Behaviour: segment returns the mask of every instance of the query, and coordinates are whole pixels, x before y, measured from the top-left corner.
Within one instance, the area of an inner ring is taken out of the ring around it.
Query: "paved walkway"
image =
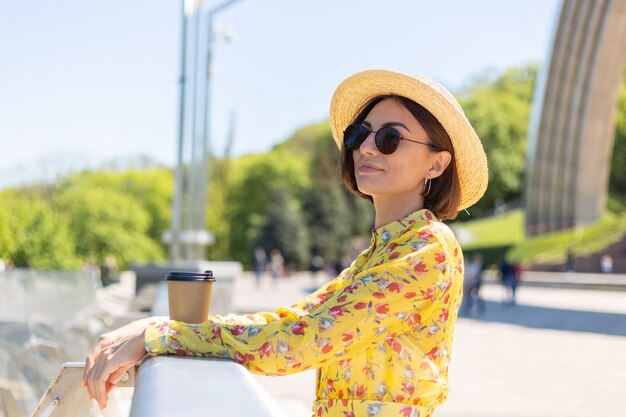
[[[453,359],[450,368],[451,391],[448,400],[437,413],[436,417],[623,417],[626,413],[626,292],[570,289],[519,287],[516,307],[501,304],[503,292],[499,285],[486,285],[482,291],[487,304],[485,313],[480,317],[476,311],[459,319],[455,336]],[[235,282],[235,304],[240,311],[272,310],[279,305],[288,305],[323,283],[323,276],[313,280],[307,273],[273,282],[266,276],[257,287],[251,274],[245,274]],[[314,394],[314,370],[293,375],[280,377],[255,376],[279,403],[289,417],[311,417],[310,407]]]

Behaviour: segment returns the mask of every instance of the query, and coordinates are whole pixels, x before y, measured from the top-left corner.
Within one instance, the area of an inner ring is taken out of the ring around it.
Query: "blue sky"
[[[236,36],[232,42],[216,41],[211,101],[211,134],[215,151],[222,154],[232,111],[237,113],[234,154],[264,152],[305,124],[325,120],[331,94],[338,83],[350,74],[368,68],[387,68],[433,77],[455,92],[485,71],[495,72],[531,61],[541,62],[546,54],[558,1],[554,0],[472,0],[424,1],[318,0],[314,1],[240,0],[216,16],[215,25],[228,26]],[[5,2],[0,13],[0,57],[0,187],[38,179],[50,180],[60,173],[113,160],[123,161],[142,154],[173,167],[176,157],[176,146],[180,32],[180,1],[151,0],[84,2],[57,0],[53,2]],[[204,1],[208,9],[221,2]]]

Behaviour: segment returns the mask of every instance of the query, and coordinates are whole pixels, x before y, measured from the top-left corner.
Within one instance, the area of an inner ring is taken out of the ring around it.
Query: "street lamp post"
[[[183,0],[183,12],[181,30],[181,68],[179,100],[178,152],[173,203],[172,230],[165,233],[163,237],[165,242],[169,243],[171,260],[182,260],[181,245],[186,244],[187,250],[184,258],[189,259],[200,259],[204,258],[202,249],[208,244],[212,243],[213,237],[206,229],[206,209],[210,147],[210,84],[214,35],[212,20],[215,15],[239,0],[228,0],[207,11],[207,24],[206,67],[202,113],[199,109],[198,95],[200,88],[197,75],[199,64],[199,32],[202,0]],[[194,60],[192,94],[193,98],[190,130],[185,130],[186,112],[186,70],[187,29],[188,15],[195,11],[194,40]],[[189,180],[185,186],[183,157],[185,132],[191,134],[191,160],[189,168]],[[187,189],[187,227],[183,233],[183,206],[185,187]],[[200,116],[202,120],[202,130],[200,136],[197,122]]]
[[[202,160],[200,180],[200,192],[199,215],[198,224],[206,224],[205,218],[206,214],[208,178],[210,165],[211,148],[210,133],[210,84],[212,72],[212,59],[214,34],[212,21],[214,16],[219,12],[235,3],[237,0],[229,0],[208,11],[207,24],[208,29],[207,42],[207,56],[205,80],[204,102],[205,106],[203,132]]]

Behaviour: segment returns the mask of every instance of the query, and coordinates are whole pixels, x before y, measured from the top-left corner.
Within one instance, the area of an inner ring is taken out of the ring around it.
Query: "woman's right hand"
[[[150,322],[161,320],[167,320],[167,317],[150,317],[132,322],[120,328],[101,335],[96,345],[86,359],[82,383],[82,387],[87,387],[87,375],[102,353],[106,350],[121,344],[133,337],[135,337],[142,333]]]

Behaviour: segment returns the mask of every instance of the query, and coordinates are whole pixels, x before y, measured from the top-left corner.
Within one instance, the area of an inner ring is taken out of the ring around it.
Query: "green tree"
[[[70,218],[69,223],[72,238],[76,243],[76,253],[84,259],[92,260],[101,264],[106,256],[110,254],[116,258],[119,267],[124,268],[132,261],[146,261],[163,259],[163,251],[160,245],[146,234],[151,223],[148,211],[135,199],[122,192],[105,188],[99,188],[88,185],[83,186],[73,186],[61,191],[56,200],[57,207]]]
[[[524,183],[526,140],[536,69],[534,64],[508,70],[494,81],[487,79],[479,80],[461,96],[459,100],[482,142],[488,158],[489,170],[489,185],[485,195],[478,204],[471,209],[473,215],[478,215],[493,207],[497,200],[509,201],[521,197]]]
[[[609,183],[611,192],[616,193],[619,200],[626,201],[626,71],[624,75],[625,82],[621,89],[618,102],[618,107],[616,119],[614,142],[611,164],[611,171]]]
[[[112,190],[122,193],[136,201],[148,214],[148,224],[146,228],[146,234],[155,242],[161,244],[162,233],[170,227],[173,186],[173,176],[170,169],[162,168],[151,168],[146,170],[130,169],[122,172],[100,171],[85,171],[74,174],[61,181],[58,187],[64,189],[78,186]]]
[[[231,161],[228,159],[223,159],[213,158],[210,167],[210,178],[207,196],[207,228],[214,236],[216,242],[207,248],[207,259],[212,260],[228,260],[232,259],[230,252],[231,230],[231,225],[228,215],[229,211],[227,206],[229,199],[231,187],[230,172]]]
[[[287,264],[292,264],[296,267],[304,267],[308,261],[308,251],[307,232],[306,227],[302,220],[302,214],[298,202],[292,198],[285,187],[277,185],[271,194],[269,204],[262,223],[257,234],[254,246],[260,246],[268,253],[274,249],[280,250]]]
[[[314,255],[320,255],[327,262],[337,263],[349,250],[350,237],[352,237],[351,222],[345,195],[342,191],[339,183],[330,184],[311,187],[305,195],[302,208],[310,236],[309,243],[309,254]]]
[[[333,263],[339,262],[343,256],[350,252],[350,240],[360,233],[354,229],[354,224],[363,222],[369,223],[369,217],[362,218],[360,213],[356,213],[351,209],[354,204],[354,196],[344,191],[340,174],[339,159],[340,154],[329,129],[321,130],[313,146],[314,154],[311,166],[311,174],[314,182],[304,196],[302,209],[304,213],[310,237],[309,250],[311,256],[320,255],[326,262]]]
[[[235,167],[233,182],[228,197],[228,220],[230,224],[230,253],[233,258],[248,266],[252,250],[252,243],[255,239],[258,228],[263,222],[267,208],[271,199],[271,192],[277,187],[282,186],[290,196],[299,200],[310,183],[309,166],[309,160],[303,156],[292,155],[281,150],[277,150],[263,155],[253,155],[241,158]]]
[[[73,269],[79,266],[80,262],[75,253],[73,243],[70,236],[67,219],[54,211],[46,202],[38,198],[32,197],[26,198],[5,192],[0,197],[0,257],[13,262],[16,267],[31,267],[37,269]]]

